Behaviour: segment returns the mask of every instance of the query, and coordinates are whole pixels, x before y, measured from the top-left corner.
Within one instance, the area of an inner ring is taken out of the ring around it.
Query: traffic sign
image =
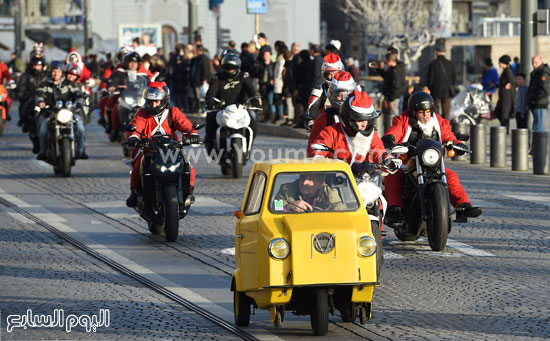
[[[247,0],[247,14],[267,14],[267,0]]]

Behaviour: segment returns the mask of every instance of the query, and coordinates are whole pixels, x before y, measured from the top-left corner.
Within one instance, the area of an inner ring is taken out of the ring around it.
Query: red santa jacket
[[[384,136],[391,135],[395,136],[395,143],[401,143],[407,141],[412,131],[412,126],[410,123],[410,116],[407,111],[398,116],[394,117],[392,122],[392,126],[385,132]],[[438,114],[434,113],[437,120],[435,122],[434,127],[438,133],[440,138],[440,142],[444,143],[448,141],[459,142],[451,130],[449,121],[445,119]]]
[[[8,68],[7,64],[4,63],[0,61],[0,84],[4,84],[4,80],[7,81],[11,80],[11,75]]]
[[[164,134],[171,135],[174,139],[179,140],[176,132],[179,131],[185,134],[197,134],[197,130],[193,129],[193,125],[178,108],[174,107],[174,108],[164,110],[164,111],[160,117],[151,115],[143,108],[139,109],[131,123],[136,127],[136,132],[127,132],[127,138],[134,136],[140,138],[140,132],[144,133],[146,137],[150,137],[159,130]],[[173,130],[170,126],[168,116],[171,112],[173,123]]]
[[[328,122],[328,115],[329,115],[328,111],[332,110],[331,108],[327,108],[326,110],[322,108],[320,111],[321,113],[314,121],[314,123],[311,129],[310,134],[308,140],[308,153],[311,152],[311,147],[310,147],[313,142],[319,135],[322,130],[329,125]],[[337,114],[333,115],[332,124],[339,122],[339,118]]]
[[[341,123],[336,123],[325,128],[320,132],[318,137],[312,142],[315,144],[323,144],[335,151],[337,158],[345,160],[349,164],[357,162],[368,162],[377,163],[382,161],[385,153],[386,153],[382,141],[375,131],[367,138],[370,142],[364,153],[359,153],[352,150],[354,148],[350,145],[355,137],[349,137],[343,130]],[[308,157],[312,157],[316,155],[321,155],[328,158],[332,158],[334,153],[328,152],[321,152],[312,150],[308,153]],[[352,163],[353,156],[354,158]]]

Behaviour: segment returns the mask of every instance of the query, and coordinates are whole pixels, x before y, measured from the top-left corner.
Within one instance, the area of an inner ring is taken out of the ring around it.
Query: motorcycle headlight
[[[440,153],[435,149],[430,148],[430,149],[425,150],[422,155],[422,159],[424,164],[428,166],[432,166],[436,165],[439,161],[440,157]]]
[[[268,252],[271,257],[277,259],[284,259],[288,256],[290,251],[290,247],[287,241],[282,238],[276,238],[271,241],[268,247]]]
[[[59,110],[56,116],[56,119],[59,123],[66,124],[72,120],[73,114],[70,110],[66,109],[63,109]]]
[[[357,247],[359,254],[365,257],[368,257],[372,255],[376,252],[377,244],[376,246],[376,241],[372,238],[368,236],[362,236],[358,242]]]
[[[174,172],[177,170],[181,163],[177,163],[171,166],[167,167],[164,165],[161,166],[160,169],[161,172],[167,172],[165,171]]]
[[[128,105],[132,106],[135,102],[133,98],[129,97],[125,97],[124,100]]]

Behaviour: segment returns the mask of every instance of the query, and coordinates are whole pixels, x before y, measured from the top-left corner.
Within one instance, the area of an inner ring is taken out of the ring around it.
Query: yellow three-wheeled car
[[[373,290],[378,284],[378,272],[381,261],[376,248],[381,246],[380,231],[372,232],[369,217],[361,199],[349,165],[340,161],[321,159],[277,160],[256,163],[251,171],[242,207],[236,214],[238,218],[235,237],[235,268],[231,289],[234,293],[234,307],[235,321],[238,326],[247,326],[250,320],[251,306],[262,309],[269,309],[272,321],[276,327],[281,327],[286,309],[298,315],[310,315],[313,335],[325,335],[328,330],[328,314],[339,310],[342,319],[347,322],[355,321],[358,315],[362,325],[371,316]]]

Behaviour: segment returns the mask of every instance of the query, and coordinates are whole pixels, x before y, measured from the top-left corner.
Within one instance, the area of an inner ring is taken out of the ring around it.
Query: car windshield
[[[270,211],[275,214],[299,213],[314,212],[331,212],[354,211],[359,208],[359,203],[349,179],[346,173],[334,171],[335,172],[311,172],[281,173],[276,176],[274,181],[273,190],[270,198],[269,207]]]

